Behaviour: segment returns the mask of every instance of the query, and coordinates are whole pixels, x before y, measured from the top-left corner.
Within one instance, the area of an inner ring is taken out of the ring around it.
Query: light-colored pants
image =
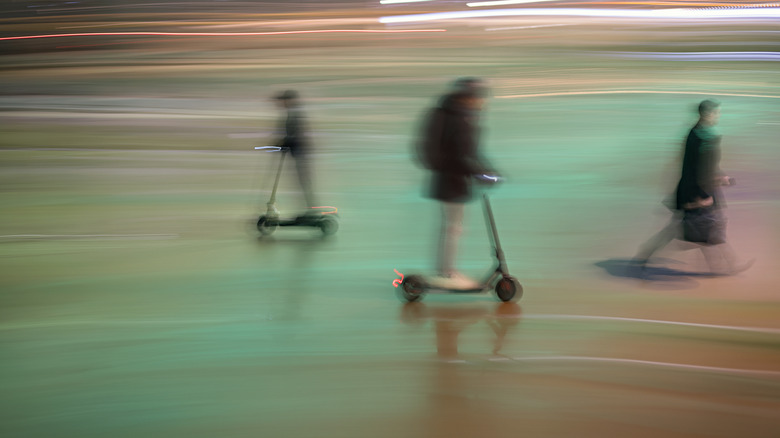
[[[682,218],[683,216],[681,212],[674,212],[673,216],[664,228],[654,235],[643,244],[641,246],[635,258],[639,260],[648,260],[652,255],[666,246],[675,239],[682,238]]]
[[[455,262],[457,254],[457,247],[459,239],[463,231],[463,224],[465,203],[441,202],[442,222],[438,253],[438,257],[437,266],[438,274],[446,276],[455,271]]]

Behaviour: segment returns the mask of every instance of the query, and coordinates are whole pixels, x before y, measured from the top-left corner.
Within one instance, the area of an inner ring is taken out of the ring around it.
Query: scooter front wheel
[[[404,300],[411,302],[419,301],[425,293],[427,288],[427,284],[421,276],[417,275],[412,275],[405,278],[401,286],[401,294]]]
[[[499,280],[495,287],[496,296],[503,302],[507,302],[516,297],[519,301],[523,294],[523,290],[522,286],[516,278],[507,275]]]
[[[338,220],[330,215],[323,215],[319,222],[319,226],[324,236],[329,236],[335,234],[339,227]]]
[[[277,229],[277,224],[273,223],[270,223],[268,217],[262,214],[259,218],[256,225],[257,229],[262,235],[267,236],[273,233]]]

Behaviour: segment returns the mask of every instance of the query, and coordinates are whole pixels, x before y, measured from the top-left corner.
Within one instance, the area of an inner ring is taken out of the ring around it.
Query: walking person
[[[720,169],[721,150],[720,145],[722,136],[717,132],[716,127],[720,117],[720,103],[712,100],[703,100],[698,107],[699,119],[689,132],[685,142],[680,179],[676,190],[673,208],[674,216],[666,227],[642,245],[634,260],[644,266],[654,254],[676,238],[700,244],[703,253],[712,272],[720,274],[733,274],[747,269],[753,261],[738,266],[736,254],[726,240],[726,218],[723,210],[725,205],[723,198],[721,187],[731,185],[734,181]]]

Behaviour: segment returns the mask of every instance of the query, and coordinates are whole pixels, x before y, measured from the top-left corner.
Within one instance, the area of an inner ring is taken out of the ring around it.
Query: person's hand
[[[723,177],[719,177],[717,182],[721,185],[724,186],[732,186],[736,184],[736,182],[734,178],[727,176],[721,176]]]

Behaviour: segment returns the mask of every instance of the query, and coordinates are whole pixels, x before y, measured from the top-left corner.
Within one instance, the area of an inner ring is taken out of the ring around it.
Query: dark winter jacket
[[[488,167],[478,153],[479,139],[478,115],[459,105],[459,101],[449,94],[443,98],[438,106],[429,113],[423,127],[419,148],[420,159],[423,165],[432,172],[429,195],[431,198],[446,202],[467,202],[471,197],[471,188],[474,175],[488,172]]]
[[[302,111],[298,108],[293,107],[287,110],[287,114],[282,127],[285,136],[279,142],[280,147],[288,148],[292,156],[302,156],[308,152],[308,141],[306,129],[305,119]]]
[[[719,203],[719,191],[716,179],[720,173],[719,165],[720,157],[720,143],[721,137],[713,127],[708,127],[698,124],[691,129],[686,140],[681,177],[677,189],[676,195],[677,199],[676,206],[678,210],[683,210],[685,204],[694,202],[698,199],[712,198],[716,207]]]

